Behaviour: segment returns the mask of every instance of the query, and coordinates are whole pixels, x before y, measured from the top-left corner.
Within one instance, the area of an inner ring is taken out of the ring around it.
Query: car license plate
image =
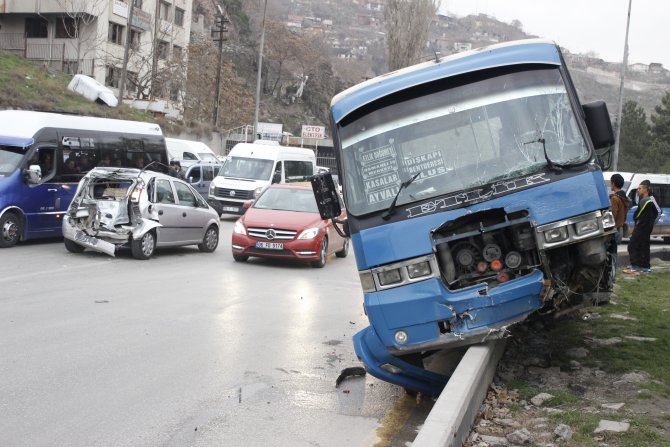
[[[87,235],[85,234],[81,231],[76,231],[74,237],[76,241],[84,243],[94,247],[98,244],[98,239]]]
[[[259,248],[269,249],[276,250],[282,250],[283,248],[283,243],[265,242],[256,242],[256,247]]]
[[[239,212],[239,208],[237,207],[223,206],[222,209],[223,211],[238,212]]]

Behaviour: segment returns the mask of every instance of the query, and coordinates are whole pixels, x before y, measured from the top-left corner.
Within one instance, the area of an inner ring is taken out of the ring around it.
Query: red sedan
[[[292,184],[275,184],[266,189],[256,201],[245,204],[248,208],[243,216],[236,222],[232,236],[232,248],[233,258],[240,263],[251,257],[287,258],[311,261],[312,267],[321,268],[326,264],[328,256],[334,253],[338,257],[346,257],[349,249],[349,238],[344,238],[338,234],[331,221],[321,219],[311,186]]]

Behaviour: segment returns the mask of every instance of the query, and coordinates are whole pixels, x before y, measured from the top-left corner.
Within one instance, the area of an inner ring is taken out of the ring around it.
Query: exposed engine
[[[487,282],[490,288],[526,274],[541,263],[536,247],[534,232],[527,217],[526,211],[508,215],[501,209],[494,209],[479,213],[468,215],[444,224],[434,232],[433,237],[443,279],[450,290],[463,288],[478,283]]]

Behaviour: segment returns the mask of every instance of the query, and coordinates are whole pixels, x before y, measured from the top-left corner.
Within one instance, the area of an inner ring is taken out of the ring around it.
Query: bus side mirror
[[[607,170],[611,164],[611,153],[615,138],[608,110],[605,101],[597,101],[592,103],[582,105],[586,125],[591,139],[598,156],[598,161],[602,169]]]
[[[25,177],[27,182],[31,184],[38,184],[40,181],[42,176],[41,169],[39,165],[30,165],[25,171]]]
[[[334,219],[340,216],[342,211],[338,195],[338,191],[334,184],[332,176],[329,172],[313,175],[310,180],[321,218],[324,219]]]

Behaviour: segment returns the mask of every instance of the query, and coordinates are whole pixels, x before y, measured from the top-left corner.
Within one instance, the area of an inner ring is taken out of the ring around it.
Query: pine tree
[[[670,173],[670,92],[666,92],[659,105],[655,106],[655,114],[652,114],[651,119],[652,123],[651,130],[652,143],[650,153],[648,158],[651,163],[650,172]]]
[[[622,112],[622,124],[619,143],[619,169],[623,171],[636,172],[641,172],[650,171],[650,163],[649,156],[651,148],[651,140],[650,127],[647,122],[647,118],[643,108],[635,101],[629,100],[624,105]]]

